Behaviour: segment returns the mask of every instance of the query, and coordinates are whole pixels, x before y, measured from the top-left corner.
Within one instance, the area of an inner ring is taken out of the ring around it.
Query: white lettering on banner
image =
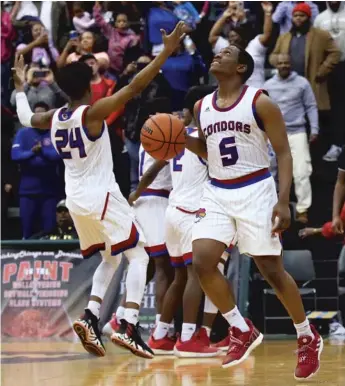
[[[83,259],[83,257],[81,253],[75,252],[66,252],[61,250],[57,251],[31,251],[21,250],[23,251],[1,253],[1,259],[16,259],[14,260],[25,258],[31,258],[35,259],[39,257],[50,257],[54,259],[64,258],[64,259],[68,258],[75,259]]]

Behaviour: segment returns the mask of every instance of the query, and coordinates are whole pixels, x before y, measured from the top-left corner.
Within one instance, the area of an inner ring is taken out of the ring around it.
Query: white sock
[[[181,340],[183,342],[187,341],[191,339],[196,329],[196,324],[187,323],[183,323],[182,327]]]
[[[164,338],[168,333],[169,329],[169,325],[168,323],[160,322],[160,320],[157,324],[153,334],[154,339],[157,340]]]
[[[147,267],[149,258],[143,246],[138,244],[136,247],[126,251],[125,254],[129,262],[128,270],[126,280],[126,289],[127,291],[126,302],[132,302],[136,304],[140,305],[143,298],[146,282]]]
[[[306,320],[303,322],[299,324],[294,324],[294,325],[296,329],[298,339],[299,338],[302,336],[310,336],[314,338],[314,335],[311,330],[309,321],[306,317]]]
[[[236,305],[233,309],[225,314],[223,314],[223,317],[227,320],[231,327],[236,327],[242,331],[242,332],[246,332],[249,331],[249,327],[237,307]]]
[[[90,300],[88,303],[87,308],[87,309],[91,311],[93,315],[95,315],[99,320],[100,312],[101,303],[98,303],[100,302]]]
[[[211,333],[211,328],[210,328],[206,326],[202,326],[202,329],[203,327],[206,331],[208,337],[210,337]]]
[[[124,314],[124,318],[127,322],[131,324],[136,325],[138,321],[139,311],[139,310],[131,308],[126,308]]]
[[[155,321],[156,326],[160,320],[161,314],[156,314]]]
[[[125,309],[125,307],[121,306],[119,306],[116,311],[116,318],[118,323],[122,322],[121,321],[121,319],[124,319]]]

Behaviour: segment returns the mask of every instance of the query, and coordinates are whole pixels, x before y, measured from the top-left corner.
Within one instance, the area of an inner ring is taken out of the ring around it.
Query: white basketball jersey
[[[58,109],[53,115],[51,131],[51,139],[54,146],[64,160],[65,168],[66,202],[68,208],[75,213],[80,214],[88,214],[99,211],[103,206],[107,192],[120,193],[113,171],[113,162],[108,131],[105,121],[103,127],[101,134],[98,139],[89,138],[85,128],[83,118],[89,106],[84,105],[79,107],[72,112],[64,108]],[[121,194],[118,195],[124,200]]]
[[[149,189],[161,190],[165,190],[170,191],[172,188],[172,184],[170,170],[167,164],[158,174],[155,179],[149,187]],[[152,156],[145,151],[142,145],[140,145],[139,154],[139,176],[140,180],[143,175],[156,161]]]
[[[208,155],[209,174],[211,178],[223,180],[237,178],[252,173],[261,169],[268,168],[270,164],[269,160],[267,140],[264,132],[259,118],[256,113],[255,106],[255,101],[262,91],[262,90],[245,85],[241,94],[236,102],[228,108],[219,108],[216,103],[217,97],[217,91],[208,95],[202,100],[199,112],[200,125],[206,140]]]
[[[203,190],[203,184],[208,178],[208,171],[207,162],[190,151],[186,149],[183,152],[170,161],[170,167],[172,178],[173,189],[169,198],[169,205],[181,208],[191,212],[193,212],[199,209],[199,205]],[[195,137],[198,137],[198,131],[194,129],[189,129],[189,134]]]

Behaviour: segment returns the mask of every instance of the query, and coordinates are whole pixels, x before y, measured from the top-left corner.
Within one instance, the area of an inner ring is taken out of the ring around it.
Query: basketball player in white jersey
[[[148,260],[144,247],[145,240],[141,231],[136,223],[134,213],[121,193],[114,177],[109,137],[104,120],[147,86],[157,74],[165,61],[179,45],[184,33],[184,23],[178,23],[174,31],[168,36],[162,31],[164,49],[147,67],[137,74],[131,83],[112,96],[97,101],[93,106],[89,106],[91,94],[90,85],[92,70],[84,63],[73,63],[61,69],[57,76],[60,87],[71,98],[68,107],[33,115],[24,92],[25,72],[23,57],[16,61],[13,71],[16,90],[17,112],[22,125],[43,129],[51,129],[52,143],[63,159],[65,164],[66,202],[79,236],[81,249],[85,258],[100,250],[103,260],[94,274],[90,300],[83,316],[72,324],[86,350],[97,356],[105,356],[105,351],[98,328],[99,312],[102,300],[121,257],[121,253],[125,251],[129,262],[126,284],[127,293],[126,308],[120,329],[111,339],[141,357],[152,358],[152,352],[142,340],[137,327],[139,307],[144,293]]]
[[[252,256],[261,273],[273,288],[292,319],[296,328],[298,337],[298,362],[295,372],[295,379],[306,379],[318,372],[320,355],[323,347],[322,339],[314,327],[309,325],[296,283],[284,269],[279,234],[290,225],[289,197],[292,175],[292,160],[283,119],[279,109],[262,90],[246,86],[245,83],[252,73],[254,64],[251,56],[241,48],[231,44],[214,57],[210,70],[217,79],[219,86],[218,90],[199,101],[194,108],[199,126],[199,138],[187,137],[187,148],[208,160],[210,181],[205,183],[201,204],[202,218],[197,218],[193,233],[193,262],[202,287],[206,294],[217,307],[231,326],[229,350],[223,362],[223,367],[233,366],[245,360],[253,349],[261,343],[263,336],[250,321],[242,317],[234,302],[234,297],[226,281],[216,268],[224,249],[230,244],[237,231],[239,252]],[[269,160],[265,135],[267,135],[277,156],[279,172],[279,198],[277,198],[274,181],[268,170]]]

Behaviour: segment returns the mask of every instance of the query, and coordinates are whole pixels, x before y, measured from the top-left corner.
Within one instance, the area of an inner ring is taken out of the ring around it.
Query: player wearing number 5
[[[319,360],[322,349],[322,339],[316,330],[309,325],[296,284],[284,268],[282,262],[282,248],[278,234],[290,225],[289,197],[292,175],[292,160],[284,122],[280,110],[262,90],[246,86],[245,82],[251,76],[254,66],[253,58],[239,46],[231,45],[215,56],[210,68],[211,72],[218,79],[219,89],[196,103],[195,112],[199,125],[199,139],[187,137],[187,148],[208,159],[210,182],[205,183],[201,204],[204,214],[202,218],[198,218],[193,230],[193,263],[204,291],[230,324],[230,343],[227,355],[223,361],[223,367],[233,366],[245,360],[253,349],[261,343],[263,337],[250,321],[243,318],[235,305],[234,298],[226,281],[217,269],[217,265],[224,250],[231,242],[237,232],[239,252],[252,256],[261,273],[273,288],[294,322],[298,337],[298,362],[295,372],[295,379],[305,379],[315,374],[319,368]],[[277,156],[279,173],[279,199],[276,194],[275,183],[268,170],[269,162],[266,134]]]
[[[79,62],[72,63],[61,69],[57,77],[59,85],[70,98],[69,107],[33,115],[24,92],[25,71],[23,57],[17,58],[13,71],[16,90],[17,108],[18,117],[25,126],[51,130],[52,143],[60,154],[65,163],[66,203],[77,230],[83,255],[89,257],[100,250],[103,260],[94,274],[90,300],[83,316],[72,324],[86,350],[97,356],[105,356],[105,351],[98,327],[100,307],[107,288],[124,251],[129,263],[126,284],[127,295],[126,300],[126,307],[120,328],[111,338],[113,342],[121,345],[137,355],[152,359],[153,353],[142,340],[137,326],[139,307],[141,303],[145,287],[148,256],[144,249],[144,236],[135,220],[134,213],[121,193],[113,175],[113,165],[108,131],[104,120],[114,111],[118,110],[133,97],[142,92],[157,74],[163,64],[179,45],[184,35],[184,23],[178,23],[174,31],[168,36],[162,30],[164,47],[163,51],[144,69],[135,76],[131,83],[113,95],[99,100],[90,107],[92,70],[87,64]]]

